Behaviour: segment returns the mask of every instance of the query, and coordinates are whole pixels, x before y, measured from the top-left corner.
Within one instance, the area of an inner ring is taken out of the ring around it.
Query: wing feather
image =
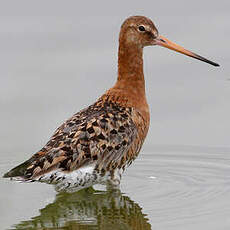
[[[62,170],[69,171],[75,170],[88,164],[95,163],[97,169],[112,169],[115,167],[122,167],[122,159],[129,149],[131,144],[136,137],[137,133],[137,129],[132,119],[132,109],[122,107],[110,102],[99,100],[94,104],[76,114],[59,127],[46,145],[29,160],[29,165],[25,164],[26,168],[23,170],[20,169],[21,176],[27,179],[31,179],[35,178],[39,175],[44,174],[54,169],[58,168]]]

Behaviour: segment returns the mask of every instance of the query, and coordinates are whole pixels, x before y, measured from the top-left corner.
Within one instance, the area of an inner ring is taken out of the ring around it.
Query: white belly
[[[89,187],[90,187],[96,184],[106,184],[107,181],[110,180],[110,174],[109,172],[102,176],[93,169],[95,169],[95,165],[90,165],[83,167],[71,172],[67,172],[59,170],[56,170],[43,175],[36,178],[36,181],[44,182],[45,183],[54,184],[55,186],[56,191],[60,191],[73,192]]]

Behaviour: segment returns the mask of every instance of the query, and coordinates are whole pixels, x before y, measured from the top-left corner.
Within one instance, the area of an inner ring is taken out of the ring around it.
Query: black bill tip
[[[220,65],[219,64],[209,60],[201,56],[194,53],[192,54],[194,55],[190,56],[201,61],[205,62],[214,66],[219,67]]]

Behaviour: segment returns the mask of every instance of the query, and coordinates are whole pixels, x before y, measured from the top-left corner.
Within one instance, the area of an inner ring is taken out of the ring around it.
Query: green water
[[[71,194],[58,194],[56,197],[54,202],[41,209],[39,215],[34,217],[27,221],[23,221],[15,225],[10,229],[62,229],[68,230],[79,229],[83,230],[94,229],[107,230],[111,229],[124,230],[132,229],[145,230],[151,229],[148,219],[142,211],[141,207],[127,196],[120,193],[120,191],[112,192],[100,192],[84,190],[77,193]]]

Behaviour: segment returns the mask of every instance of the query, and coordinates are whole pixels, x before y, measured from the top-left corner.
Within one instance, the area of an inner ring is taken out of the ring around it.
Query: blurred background
[[[130,15],[143,15],[151,18],[162,35],[192,51],[220,64],[220,67],[215,67],[199,61],[160,47],[147,47],[144,51],[144,66],[148,101],[151,109],[151,126],[139,160],[147,152],[159,152],[164,150],[177,152],[178,148],[185,154],[197,147],[201,152],[224,153],[225,161],[229,163],[230,109],[229,103],[230,97],[230,54],[229,50],[230,28],[230,4],[228,0],[213,1],[203,0],[184,1],[180,0],[168,1],[104,1],[50,1],[22,1],[0,1],[0,109],[0,169],[1,175],[10,168],[23,161],[41,148],[59,125],[77,111],[91,104],[107,89],[115,84],[117,71],[117,60],[118,36],[121,24]],[[0,183],[1,192],[0,203],[2,208],[0,218],[3,229],[22,220],[38,214],[38,209],[42,207],[55,196],[51,186],[39,185],[22,185],[1,179]],[[149,221],[152,225],[156,221],[158,227],[170,228],[157,219],[146,206],[148,201],[135,194],[133,185],[124,181],[123,187],[126,192],[136,200],[148,215]],[[25,197],[28,197],[28,203],[25,203]],[[134,163],[132,170],[136,170]]]

